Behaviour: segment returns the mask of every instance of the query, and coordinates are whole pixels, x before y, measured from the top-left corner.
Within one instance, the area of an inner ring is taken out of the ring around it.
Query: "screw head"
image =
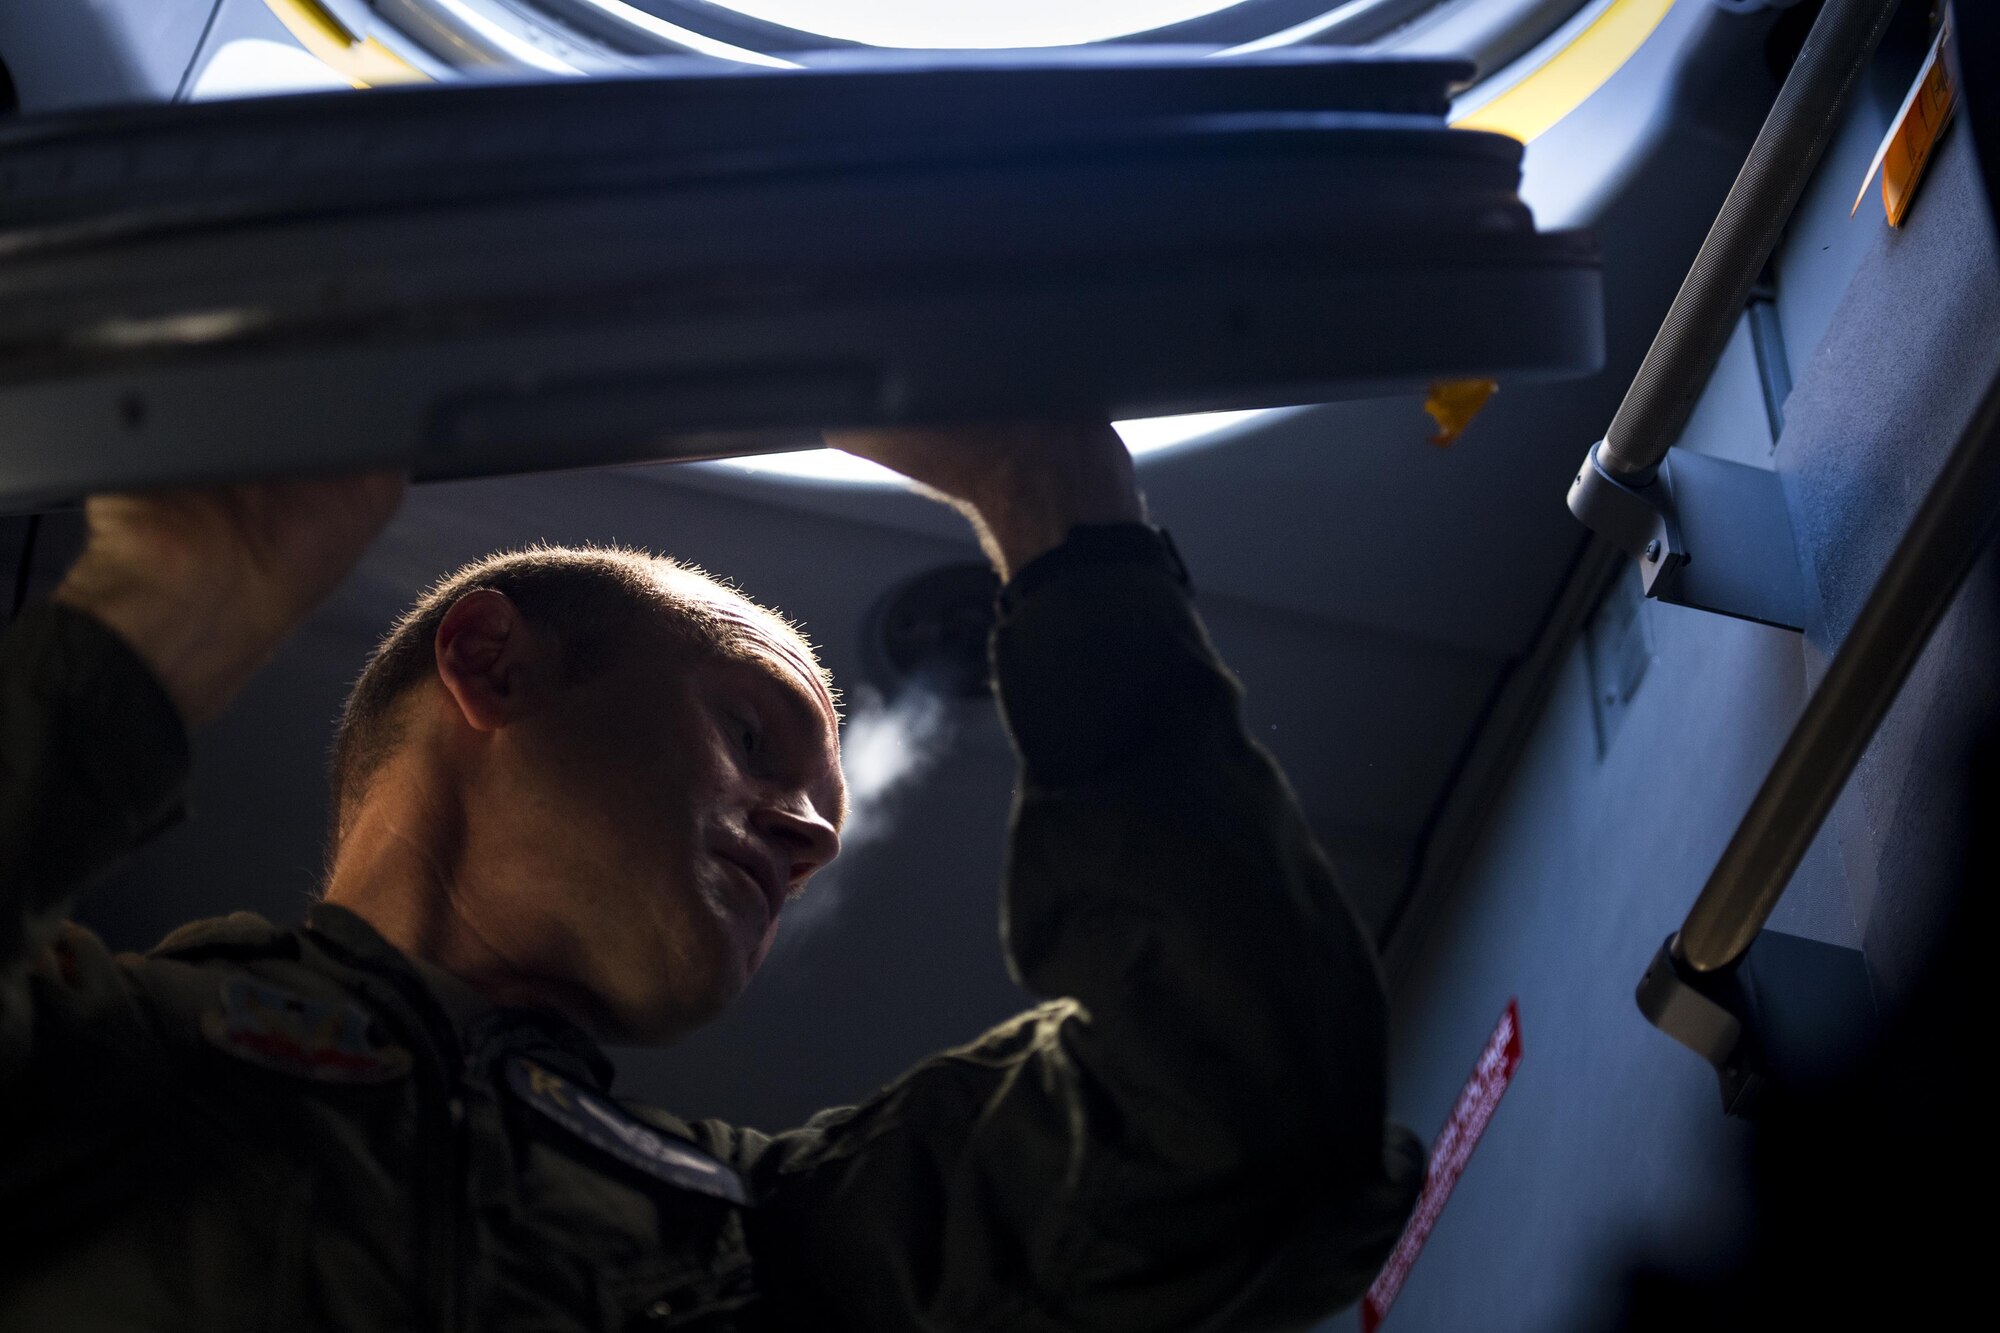
[[[1656,539],[1648,542],[1644,552],[1646,561],[1655,562],[1660,554],[1660,542]]]

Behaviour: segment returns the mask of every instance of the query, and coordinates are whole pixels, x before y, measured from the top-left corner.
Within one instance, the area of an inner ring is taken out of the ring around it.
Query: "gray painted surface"
[[[1677,447],[1768,470],[1772,465],[1771,453],[1774,446],[1747,315],[1739,319],[1721,359],[1693,413]]]
[[[1392,1314],[1392,1330],[1489,1330],[1590,1326],[1623,1267],[1641,1256],[1672,1262],[1713,1250],[1740,1222],[1734,1161],[1745,1127],[1722,1117],[1711,1071],[1640,1018],[1631,993],[1652,952],[1682,918],[1770,760],[2000,358],[2000,272],[1965,132],[1947,137],[1904,229],[1889,231],[1872,197],[1850,223],[1847,211],[1883,124],[1874,102],[1863,101],[1835,146],[1781,257],[1779,298],[1796,377],[1784,433],[1769,456],[1785,483],[1818,611],[1805,637],[1668,606],[1645,605],[1656,654],[1609,749],[1598,753],[1584,647],[1574,648],[1528,749],[1496,804],[1479,853],[1422,945],[1397,997],[1396,1108],[1422,1135],[1436,1132],[1503,1003],[1518,994],[1525,1054],[1519,1074]],[[1969,717],[1995,702],[1996,616],[1982,596],[1965,596],[1946,620],[1771,923],[1780,930],[1863,947],[1886,1000],[1903,993],[1940,923],[1937,896],[1961,812],[1952,787]],[[1682,445],[1750,461],[1766,431],[1747,344],[1736,339]]]
[[[1631,992],[1657,944],[1673,929],[1723,845],[1804,699],[1805,673],[1798,635],[1639,599],[1637,579],[1626,573],[1599,616],[1636,616],[1653,659],[1603,741],[1585,639],[1571,647],[1547,711],[1493,813],[1481,848],[1397,988],[1394,1099],[1398,1116],[1426,1136],[1436,1133],[1507,999],[1519,997],[1524,1056],[1520,1071],[1394,1309],[1393,1328],[1537,1330],[1589,1322],[1621,1255],[1689,1234],[1722,1246],[1740,1221],[1722,1195],[1741,1127],[1723,1121],[1707,1071],[1644,1023]],[[1768,434],[1747,339],[1735,339],[1697,409],[1683,443],[1731,457]],[[1815,855],[1785,903],[1785,928],[1846,944],[1856,942],[1839,866]],[[1712,441],[1697,432],[1711,423],[1722,430]]]
[[[1392,1312],[1390,1327],[1405,1330],[1544,1330],[1585,1323],[1607,1294],[1606,1269],[1639,1244],[1693,1234],[1722,1245],[1739,1220],[1719,1198],[1742,1126],[1724,1121],[1707,1071],[1645,1024],[1631,1001],[1632,988],[1657,944],[1672,929],[1780,741],[1802,684],[1796,642],[1783,632],[1672,607],[1647,605],[1658,655],[1612,745],[1599,759],[1581,650],[1570,653],[1556,696],[1501,803],[1454,912],[1434,931],[1397,997],[1394,1102],[1398,1115],[1425,1136],[1435,1134],[1507,999],[1518,996],[1524,1052],[1521,1067]],[[1755,681],[1726,707],[1702,707],[1706,681]],[[1700,757],[1700,772],[1660,772],[1661,754]]]
[[[0,58],[12,74],[23,111],[51,111],[83,106],[171,100],[178,93],[217,0],[7,0],[0,4]]]

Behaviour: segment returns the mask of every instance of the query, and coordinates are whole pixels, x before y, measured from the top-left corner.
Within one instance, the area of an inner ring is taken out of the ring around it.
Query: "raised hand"
[[[1109,424],[1064,422],[981,423],[936,427],[828,431],[829,445],[887,466],[968,515],[1003,578],[1061,542],[1073,525],[1144,521],[1145,513],[1128,450]]]
[[[153,668],[191,726],[217,715],[288,634],[351,568],[400,503],[405,479],[397,472],[338,478],[282,481],[92,497],[85,508],[89,534],[83,553],[55,593],[55,601],[94,615],[124,637]]]

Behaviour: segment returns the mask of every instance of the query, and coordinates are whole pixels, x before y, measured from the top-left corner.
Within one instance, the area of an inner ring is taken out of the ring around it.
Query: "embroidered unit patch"
[[[740,1205],[749,1204],[748,1193],[739,1174],[693,1144],[640,1121],[614,1103],[518,1055],[507,1062],[508,1083],[523,1101],[579,1138],[642,1172],[676,1186],[721,1198]]]
[[[231,977],[221,985],[220,1007],[204,1014],[201,1027],[209,1041],[229,1054],[277,1071],[321,1081],[359,1083],[385,1082],[405,1075],[412,1065],[408,1050],[378,1038],[372,1017],[360,1006],[343,1001],[310,999],[288,990],[244,977]]]

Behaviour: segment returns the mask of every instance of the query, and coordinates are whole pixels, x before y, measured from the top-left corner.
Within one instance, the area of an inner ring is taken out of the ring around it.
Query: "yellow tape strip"
[[[1614,0],[1613,4],[1545,62],[1519,82],[1453,124],[1457,128],[1498,132],[1527,143],[1549,129],[1590,97],[1634,54],[1661,22],[1675,0]]]
[[[1675,0],[1616,0],[1527,76],[1473,111],[1452,121],[1454,128],[1502,133],[1525,143],[1537,138],[1585,102],[1643,45],[1664,18]],[[1424,407],[1438,427],[1430,442],[1446,448],[1464,432],[1499,387],[1493,380],[1439,381],[1431,385]]]
[[[334,16],[314,0],[265,0],[266,6],[311,55],[323,62],[357,88],[399,83],[428,82],[429,77],[371,37],[357,40]]]
[[[1675,0],[1615,0],[1603,13],[1527,77],[1453,124],[1459,128],[1500,132],[1526,142],[1540,135],[1580,105],[1622,66],[1662,21]],[[307,51],[357,87],[429,81],[429,77],[371,37],[357,41],[335,17],[315,0],[265,0],[266,5]]]

